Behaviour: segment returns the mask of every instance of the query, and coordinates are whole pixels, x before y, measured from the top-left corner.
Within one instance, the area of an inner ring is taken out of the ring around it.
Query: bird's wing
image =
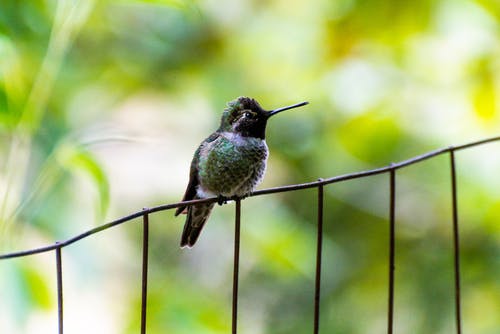
[[[219,137],[219,133],[214,133],[206,139],[198,148],[195,153],[191,163],[190,172],[189,182],[184,195],[182,201],[186,201],[191,200],[196,198],[197,188],[199,184],[198,173],[198,167],[200,152],[203,146],[215,140]],[[175,215],[176,216],[182,213],[187,213],[186,206],[182,206],[177,208]]]

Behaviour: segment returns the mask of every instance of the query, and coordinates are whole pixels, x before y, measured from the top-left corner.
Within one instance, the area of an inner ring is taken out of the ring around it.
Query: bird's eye
[[[247,111],[247,112],[244,113],[244,117],[247,118],[251,118],[249,119],[253,118],[253,113]]]

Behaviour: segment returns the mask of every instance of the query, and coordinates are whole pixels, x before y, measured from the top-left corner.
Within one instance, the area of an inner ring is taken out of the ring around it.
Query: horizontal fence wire
[[[406,167],[420,162],[446,153],[453,152],[493,142],[500,141],[500,136],[497,136],[473,142],[458,146],[453,146],[429,152],[409,159],[380,168],[346,174],[307,183],[289,185],[259,190],[252,193],[247,197],[261,196],[269,194],[287,192],[302,189],[313,188],[324,185],[381,174]],[[135,219],[144,215],[177,208],[195,204],[208,203],[215,203],[219,201],[218,197],[209,197],[209,198],[193,200],[161,205],[145,209],[120,218],[77,235],[64,241],[59,241],[53,244],[47,246],[21,251],[4,254],[0,255],[0,260],[25,256],[52,251],[58,248],[63,248],[89,236],[110,228]]]
[[[259,196],[311,188],[317,188],[318,192],[317,206],[317,225],[316,264],[314,300],[313,334],[319,333],[321,271],[322,257],[323,221],[323,189],[325,185],[387,173],[390,177],[389,188],[390,194],[389,217],[389,249],[388,264],[389,272],[388,305],[388,319],[387,330],[389,334],[393,333],[394,313],[394,292],[395,248],[396,173],[397,170],[444,154],[449,154],[450,158],[452,206],[452,215],[455,291],[455,316],[457,333],[461,334],[460,258],[456,175],[455,152],[485,144],[500,141],[500,136],[489,138],[457,146],[451,146],[426,153],[403,161],[379,168],[336,176],[307,183],[288,185],[260,190],[251,193],[249,197]],[[56,256],[57,286],[58,314],[58,325],[59,333],[63,334],[63,288],[62,249],[92,235],[141,217],[143,218],[142,263],[141,292],[142,296],[141,305],[141,334],[146,334],[147,303],[148,259],[149,235],[149,215],[156,212],[169,210],[183,206],[205,203],[213,203],[218,201],[217,196],[208,198],[186,201],[147,208],[94,228],[63,241],[58,241],[51,245],[27,250],[8,253],[0,255],[0,261],[54,251]],[[237,334],[239,268],[240,246],[241,200],[235,197],[235,229],[233,269],[232,318],[232,333]]]

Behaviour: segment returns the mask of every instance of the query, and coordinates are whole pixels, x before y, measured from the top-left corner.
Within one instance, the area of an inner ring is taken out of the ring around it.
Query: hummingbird
[[[227,103],[222,115],[219,128],[201,143],[195,152],[190,168],[189,182],[182,201],[218,197],[219,206],[229,199],[247,197],[263,179],[266,168],[269,151],[265,138],[266,125],[269,118],[283,111],[303,106],[309,102],[303,102],[268,111],[262,108],[255,99],[247,97],[240,97]],[[175,213],[175,217],[182,213],[187,214],[180,244],[181,248],[187,247],[191,248],[196,242],[213,208],[216,203],[205,203],[178,207]]]

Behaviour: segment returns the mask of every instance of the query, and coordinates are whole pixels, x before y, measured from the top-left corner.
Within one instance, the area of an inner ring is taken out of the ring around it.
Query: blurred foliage
[[[50,244],[144,207],[179,200],[186,186],[191,155],[200,141],[216,127],[225,102],[241,95],[253,96],[269,109],[304,100],[312,102],[305,108],[284,114],[269,124],[268,143],[272,152],[264,187],[298,183],[381,166],[438,148],[498,134],[500,120],[499,102],[500,4],[493,0],[426,0],[417,2],[350,0],[283,1],[140,0],[4,0],[0,5],[0,245],[2,253]],[[241,333],[306,333],[312,330],[316,226],[316,191],[304,191],[247,199],[243,203],[239,328]],[[322,280],[321,333],[384,333],[387,307],[388,176],[381,175],[325,187],[325,232]],[[395,322],[397,333],[454,333],[454,311],[449,162],[445,156],[397,171],[397,253]],[[230,328],[233,205],[217,207],[197,246],[190,251],[177,248],[184,219],[172,219],[172,211],[151,216],[151,229],[148,328],[150,333],[228,333]],[[66,331],[70,333],[137,333],[139,321],[142,225],[132,223],[101,233],[63,250]],[[461,234],[464,333],[497,333],[500,329],[500,188],[498,143],[457,153]],[[54,255],[50,254],[0,262],[0,333],[52,333],[57,328]]]

